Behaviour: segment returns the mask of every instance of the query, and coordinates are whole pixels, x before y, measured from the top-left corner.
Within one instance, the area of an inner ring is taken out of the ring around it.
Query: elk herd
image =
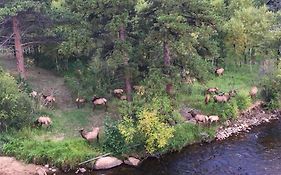
[[[204,95],[205,96],[204,101],[206,105],[212,101],[215,103],[226,103],[230,101],[233,96],[234,98],[237,94],[237,89],[234,89],[227,92],[223,92],[217,87],[210,87],[205,90]],[[103,106],[107,111],[108,105],[108,100],[104,97],[100,97],[94,96],[90,99],[83,98],[78,96],[75,100],[75,105],[76,103],[77,108],[82,108],[86,103],[90,102],[94,111],[97,106]],[[39,93],[33,90],[29,95],[33,99],[38,102],[42,106],[49,107],[53,107],[56,100],[53,90],[48,96],[44,92]],[[219,116],[213,115],[208,116],[203,114],[194,112],[195,111],[190,111],[188,115],[189,115],[188,120],[197,123],[213,123],[219,121]],[[82,138],[86,139],[90,144],[94,140],[99,140],[99,132],[100,128],[96,127],[91,130],[93,131],[87,132],[83,129],[79,131]],[[51,118],[43,115],[38,118],[34,123],[35,125],[40,126],[44,126],[49,127],[52,123]],[[117,88],[112,91],[114,97],[121,100],[128,100],[125,91],[121,88]],[[145,86],[133,86],[134,91],[139,95],[143,95],[145,91]],[[249,95],[251,98],[255,98],[259,89],[255,85],[249,90]],[[218,76],[222,76],[224,72],[224,68],[217,68],[214,73]]]

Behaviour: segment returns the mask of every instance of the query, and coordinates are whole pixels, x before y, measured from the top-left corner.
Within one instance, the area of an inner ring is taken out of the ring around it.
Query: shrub
[[[280,108],[281,106],[281,70],[279,70],[265,78],[262,84],[263,84],[262,87],[261,95],[263,99],[266,103],[268,107],[273,109]]]
[[[238,94],[235,98],[237,105],[239,110],[244,110],[248,108],[252,103],[252,101],[249,95],[244,93],[240,94],[242,93]]]
[[[187,124],[180,124],[175,126],[175,128],[174,137],[170,139],[168,148],[175,150],[180,150],[182,147],[187,145],[188,144],[193,142],[199,137],[198,126],[194,125],[195,124],[191,124],[185,123]]]
[[[32,117],[31,118],[31,114],[32,108],[31,101],[25,93],[20,93],[19,90],[18,86],[14,78],[8,74],[0,70],[0,130],[3,130],[4,128],[11,127],[19,128],[25,124],[29,123]]]
[[[3,146],[3,151],[5,154],[15,156],[16,158],[24,160],[30,163],[43,164],[47,163],[59,167],[63,167],[74,168],[78,163],[83,161],[97,156],[100,154],[100,150],[96,150],[90,147],[87,142],[80,139],[78,140],[65,140],[57,142],[55,141],[47,141],[28,139],[20,138],[16,138],[11,140]]]
[[[212,113],[212,114],[220,116],[222,119],[223,120],[231,119],[232,118],[237,117],[239,111],[236,101],[233,99],[228,102],[226,103],[213,103],[211,107]]]
[[[211,69],[212,65],[200,58],[190,58],[192,59],[188,59],[186,66],[187,69],[190,70],[191,74],[191,76],[196,78],[201,81],[205,81],[209,79],[211,74]]]
[[[117,154],[121,154],[125,152],[126,143],[124,138],[120,132],[118,128],[119,121],[114,121],[108,117],[105,118],[104,125],[105,129],[104,132],[104,136],[105,140],[103,141],[103,145],[104,149]]]

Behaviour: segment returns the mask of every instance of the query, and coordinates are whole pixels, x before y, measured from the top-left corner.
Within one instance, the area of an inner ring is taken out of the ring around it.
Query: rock
[[[125,164],[134,166],[138,166],[139,165],[141,161],[138,159],[133,157],[129,157],[128,159],[124,161]]]
[[[46,170],[42,168],[38,168],[36,171],[36,175],[47,175],[47,174]]]
[[[99,170],[105,169],[109,169],[120,165],[123,163],[122,161],[114,157],[108,156],[107,157],[103,157],[99,159],[95,162],[94,169]]]
[[[76,174],[81,173],[85,173],[87,170],[84,168],[78,168],[76,172],[75,171]]]

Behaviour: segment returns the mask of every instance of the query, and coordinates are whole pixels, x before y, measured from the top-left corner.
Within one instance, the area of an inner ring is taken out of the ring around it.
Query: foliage
[[[182,124],[177,125],[173,128],[175,129],[174,133],[174,137],[170,139],[168,149],[171,150],[179,150],[186,146],[195,142],[200,141],[206,139],[210,139],[214,137],[215,133],[215,128],[213,127],[204,127],[189,123],[184,123]],[[209,138],[204,138],[207,137]]]
[[[85,141],[81,140],[74,140],[76,139],[60,141],[58,142],[49,140],[45,141],[22,138],[16,138],[11,140],[3,146],[3,152],[6,154],[12,155],[19,159],[25,160],[27,162],[39,164],[50,164],[62,168],[72,168],[76,167],[78,162],[82,162],[83,161],[99,155],[100,154],[100,150],[90,147]]]
[[[242,59],[246,62],[250,60],[259,55],[264,55],[268,52],[267,45],[267,41],[272,39],[271,38],[275,36],[277,31],[272,31],[272,27],[276,20],[273,13],[268,11],[268,9],[264,6],[259,7],[255,7],[252,0],[247,0],[245,1],[231,1],[230,5],[230,9],[235,9],[233,15],[224,25],[223,28],[226,34],[225,40],[228,52],[231,53],[234,57]],[[242,2],[248,5],[241,6]]]
[[[1,70],[0,71],[0,121],[1,125],[0,126],[0,130],[2,130],[8,127],[14,127],[18,128],[25,124],[29,123],[31,118],[31,102],[26,93],[20,93],[19,90],[18,86],[14,78],[7,73],[6,73]]]
[[[222,120],[223,121],[237,117],[238,115],[239,110],[237,105],[236,100],[232,99],[234,100],[230,100],[230,102],[224,103],[213,103],[211,106],[211,114],[214,114],[220,116]]]
[[[174,129],[161,121],[159,117],[157,117],[157,113],[154,111],[151,112],[144,109],[139,115],[139,121],[138,130],[145,135],[146,143],[146,150],[150,153],[152,153],[160,149],[163,149],[168,143],[169,139],[173,137],[173,135]]]
[[[263,99],[266,103],[269,108],[274,108],[272,109],[280,108],[281,106],[281,69],[278,69],[277,71],[272,74],[267,76],[262,83],[262,88],[261,95]]]
[[[104,122],[104,128],[105,126],[104,135],[105,139],[103,143],[103,145],[104,149],[114,153],[117,154],[121,154],[125,152],[128,146],[128,145],[124,139],[118,128],[118,126],[119,122],[113,120],[108,117],[107,116]]]
[[[252,101],[248,93],[238,93],[236,97],[235,98],[238,108],[240,111],[247,109],[252,103]]]

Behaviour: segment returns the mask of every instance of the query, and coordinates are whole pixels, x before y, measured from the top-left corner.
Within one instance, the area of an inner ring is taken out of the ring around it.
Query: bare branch
[[[14,33],[12,33],[0,46],[1,47],[13,37]]]

